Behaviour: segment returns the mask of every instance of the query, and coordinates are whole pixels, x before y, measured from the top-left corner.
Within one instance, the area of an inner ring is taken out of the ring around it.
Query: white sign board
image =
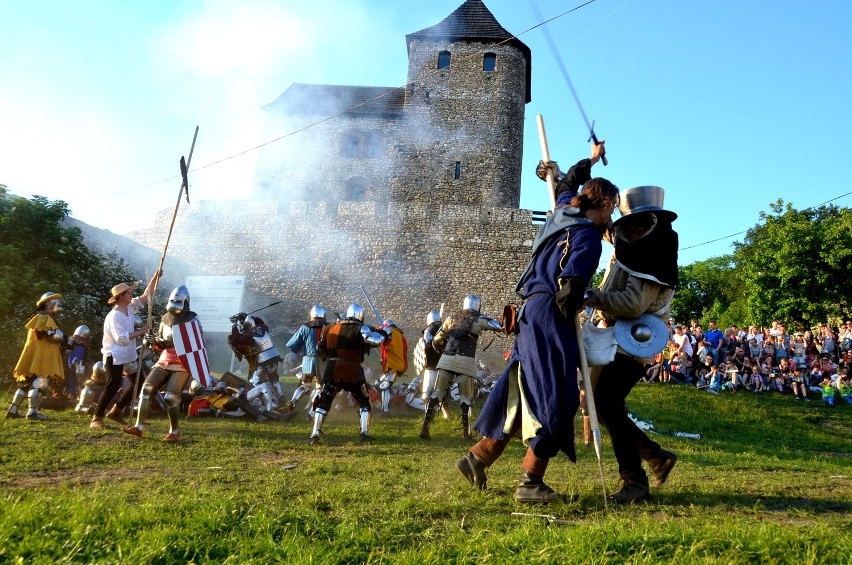
[[[188,276],[185,283],[190,293],[190,302],[191,310],[197,314],[205,332],[216,332],[229,333],[231,329],[231,323],[229,317],[241,312],[245,283],[245,276]]]

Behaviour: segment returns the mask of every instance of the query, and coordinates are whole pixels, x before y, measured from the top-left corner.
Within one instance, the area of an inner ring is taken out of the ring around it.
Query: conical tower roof
[[[466,0],[463,4],[438,24],[407,35],[406,40],[409,49],[412,40],[479,41],[485,43],[507,43],[520,50],[526,61],[526,102],[531,101],[531,51],[526,45],[501,26],[494,16],[481,0]]]

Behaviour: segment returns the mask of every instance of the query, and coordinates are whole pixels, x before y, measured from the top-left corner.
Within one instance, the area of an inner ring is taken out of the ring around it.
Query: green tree
[[[747,232],[744,242],[735,242],[734,260],[740,278],[743,282],[748,312],[756,323],[766,325],[774,319],[786,320],[795,324],[800,329],[841,317],[849,317],[850,312],[848,276],[852,249],[852,217],[849,209],[841,209],[832,205],[799,211],[780,199],[770,205],[771,211],[760,215],[761,223]]]
[[[0,185],[0,256],[4,257],[0,269],[0,332],[8,338],[0,352],[0,379],[8,380],[27,335],[23,328],[41,295],[49,291],[63,294],[63,311],[58,320],[59,325],[68,336],[79,325],[86,324],[92,331],[92,353],[96,354],[102,320],[110,308],[105,299],[109,294],[110,288],[119,281],[133,281],[136,277],[122,259],[114,255],[105,257],[92,251],[85,245],[80,229],[63,227],[63,223],[70,211],[64,201],[50,201],[38,195],[28,200],[9,195],[5,186]]]

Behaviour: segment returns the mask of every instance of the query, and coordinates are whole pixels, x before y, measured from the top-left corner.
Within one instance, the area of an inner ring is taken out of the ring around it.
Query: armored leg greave
[[[312,438],[316,437],[318,438],[321,433],[321,429],[325,418],[327,413],[325,409],[319,408],[314,409],[314,427],[310,437]]]
[[[386,389],[381,391],[381,404],[382,404],[381,408],[383,412],[389,412],[389,407],[391,396],[390,389]]]
[[[23,403],[24,398],[26,398],[27,394],[24,389],[20,388],[15,391],[10,407],[7,412],[7,417],[12,418],[20,415],[19,412],[20,405]]]
[[[44,396],[39,389],[33,387],[28,393],[29,406],[29,410],[27,416],[30,416],[38,413],[41,403],[44,398]]]
[[[151,392],[149,386],[143,386],[142,392],[140,394],[136,422],[135,427],[141,430],[145,421],[146,421],[148,415],[150,404],[150,396]]]
[[[361,434],[368,434],[369,430],[370,420],[370,410],[366,408],[360,408],[360,414]]]

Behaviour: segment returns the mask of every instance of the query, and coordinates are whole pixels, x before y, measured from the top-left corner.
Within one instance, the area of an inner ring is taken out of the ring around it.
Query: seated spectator
[[[820,327],[820,332],[817,338],[817,345],[819,346],[821,354],[830,354],[834,352],[836,345],[836,337],[829,325],[824,325]]]
[[[753,337],[748,340],[749,353],[751,357],[755,358],[755,359],[759,357],[762,350],[762,347],[756,338]]]
[[[824,375],[822,383],[820,387],[822,394],[822,401],[826,404],[832,407],[835,406],[835,395],[836,389],[831,385],[830,376]]]
[[[839,337],[840,343],[840,348],[841,352],[845,352],[852,351],[852,321],[846,321],[844,325],[841,328]]]
[[[778,367],[772,367],[769,374],[769,390],[781,393],[785,392],[784,391],[784,378],[781,373]]]
[[[808,390],[808,368],[804,365],[800,365],[795,372],[791,373],[789,379],[789,386],[797,400],[801,399],[807,401],[811,401],[807,394]]]
[[[809,377],[808,388],[815,392],[821,392],[821,386],[823,379],[823,374],[822,370],[821,365],[817,359],[813,364],[813,365],[809,373]]]
[[[791,340],[791,351],[793,360],[799,365],[806,364],[806,349],[803,337],[801,333],[796,333]]]
[[[846,401],[848,404],[852,404],[852,384],[850,384],[850,378],[845,368],[840,374],[837,386],[838,393],[842,400]]]
[[[689,357],[682,353],[677,355],[671,360],[669,376],[671,382],[678,384],[687,384],[691,383],[693,379],[688,373],[688,369],[692,368],[686,366],[689,361]]]
[[[707,387],[707,391],[713,394],[719,394],[722,389],[724,375],[719,369],[717,365],[713,364],[710,368],[707,378],[709,379],[709,386]]]

